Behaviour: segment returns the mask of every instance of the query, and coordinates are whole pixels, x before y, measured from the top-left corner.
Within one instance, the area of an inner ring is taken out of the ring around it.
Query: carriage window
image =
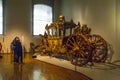
[[[53,36],[57,36],[57,28],[55,26],[53,29]]]
[[[48,6],[49,5],[39,4],[34,4],[33,13],[33,35],[37,35],[42,34],[44,35],[45,31],[45,27],[47,23],[49,25],[52,21],[52,7]]]
[[[69,36],[70,34],[70,28],[68,28],[67,30],[66,28],[66,32],[65,36]]]
[[[0,34],[3,34],[3,0],[0,0]]]
[[[52,35],[52,29],[49,29],[49,35]]]
[[[63,36],[63,30],[60,30],[60,36]]]

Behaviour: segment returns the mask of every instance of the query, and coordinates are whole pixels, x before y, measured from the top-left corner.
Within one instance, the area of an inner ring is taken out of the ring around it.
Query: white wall
[[[59,18],[58,18],[61,13],[61,0],[54,0],[54,20],[59,20]]]
[[[120,19],[120,6],[118,6],[116,5],[120,5],[120,2],[119,0],[62,0],[62,8],[61,6],[62,11],[61,11],[64,16],[65,16],[66,20],[66,21],[72,19],[76,24],[79,20],[81,24],[87,24],[88,26],[88,27],[92,28],[92,33],[101,35],[106,41],[113,45],[114,50],[115,52],[112,60],[114,60],[119,59],[120,55],[120,51],[119,47],[120,41],[119,43],[120,38],[119,33],[120,35],[120,21],[119,23]],[[116,1],[118,1],[119,3],[116,4]],[[115,14],[117,13],[118,15]],[[115,7],[117,6],[117,8]]]
[[[118,56],[116,55],[119,60],[120,60],[120,0],[116,0],[116,47]]]
[[[10,44],[12,40],[13,40],[15,36],[18,36],[22,39],[20,40],[25,42],[22,42],[24,45],[28,53],[29,49],[29,44],[30,42],[34,42],[35,44],[39,44],[39,39],[32,36],[32,30],[31,32],[32,28],[31,30],[32,26],[32,0],[4,0],[6,1],[5,6],[5,30],[4,39],[3,41],[3,36],[0,36],[0,41],[2,42],[3,48],[2,52],[6,53],[10,52]]]

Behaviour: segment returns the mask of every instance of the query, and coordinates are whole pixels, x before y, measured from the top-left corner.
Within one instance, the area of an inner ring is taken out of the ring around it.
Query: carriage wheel
[[[72,64],[80,66],[87,64],[88,60],[88,59],[87,55],[90,48],[89,45],[89,41],[87,41],[87,39],[82,35],[71,35],[73,36],[69,36],[65,45],[66,45],[67,51],[67,56],[69,60],[70,60]]]
[[[92,49],[93,49],[92,53],[93,57],[92,55],[92,60],[95,62],[105,62],[107,55],[107,43],[106,42],[101,36],[97,35],[89,35],[87,36],[89,41],[90,41]]]

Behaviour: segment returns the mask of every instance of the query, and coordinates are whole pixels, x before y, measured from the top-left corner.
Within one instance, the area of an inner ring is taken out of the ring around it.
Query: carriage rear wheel
[[[105,62],[107,55],[107,44],[105,40],[99,35],[94,35],[96,34],[92,35],[87,35],[88,39],[91,44],[92,49],[93,49],[92,54],[93,56],[92,55],[92,60],[95,62]]]

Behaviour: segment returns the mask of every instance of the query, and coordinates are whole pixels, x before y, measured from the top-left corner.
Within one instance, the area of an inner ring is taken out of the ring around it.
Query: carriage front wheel
[[[67,52],[67,56],[69,60],[70,60],[72,64],[79,66],[80,66],[84,65],[88,63],[88,56],[87,56],[89,52],[90,47],[89,43],[90,44],[88,40],[82,35],[73,35],[69,36],[67,40],[65,45],[66,45],[67,50],[66,54]]]

